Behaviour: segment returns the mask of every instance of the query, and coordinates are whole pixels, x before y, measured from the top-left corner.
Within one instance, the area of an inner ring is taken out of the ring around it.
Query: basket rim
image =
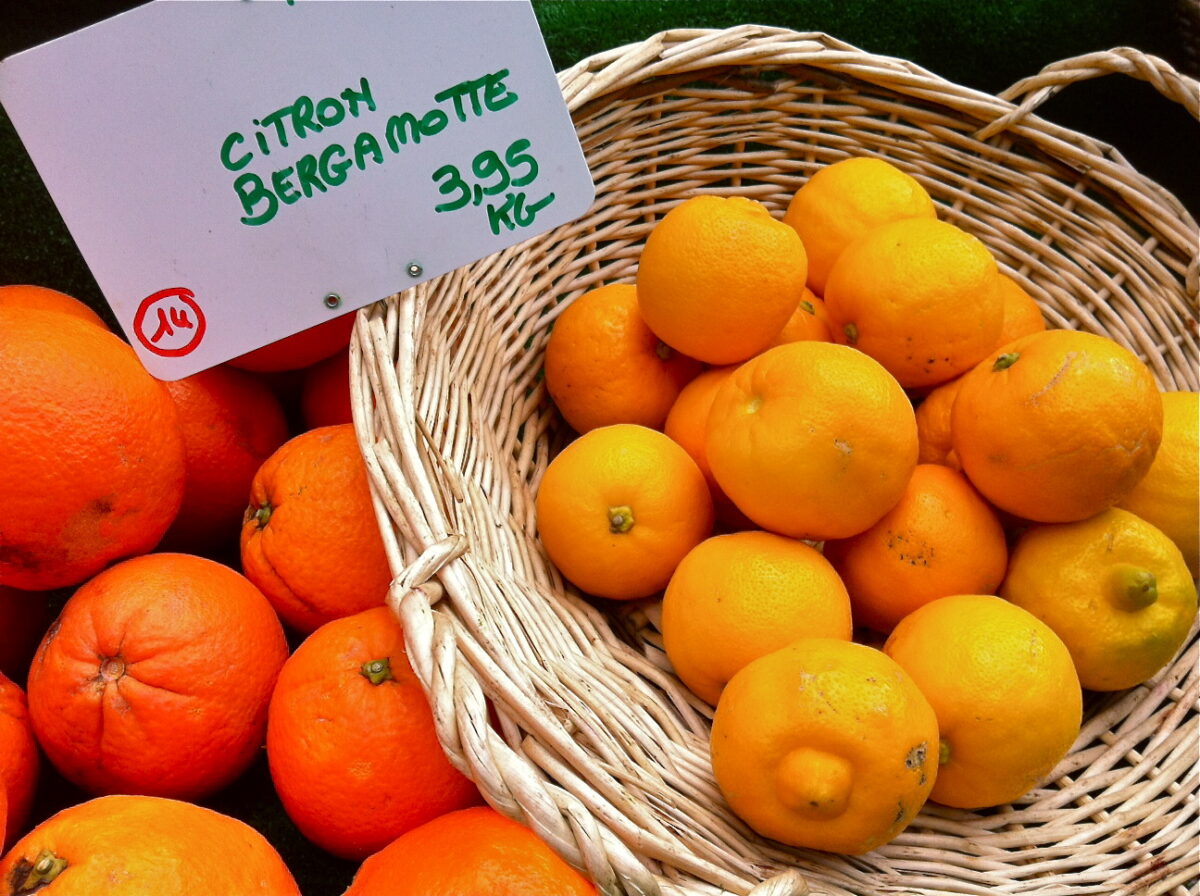
[[[573,115],[585,115],[590,104],[624,86],[632,76],[640,83],[653,82],[661,73],[675,76],[744,65],[777,70],[800,68],[834,71],[879,87],[903,91],[911,97],[942,106],[978,124],[975,136],[983,140],[1003,133],[1058,153],[1071,146],[1090,156],[1086,170],[1089,174],[1138,184],[1137,190],[1168,204],[1181,221],[1181,246],[1196,245],[1197,220],[1172,192],[1131,165],[1114,146],[1040,116],[1034,111],[1044,99],[1077,81],[1113,72],[1145,80],[1172,102],[1183,104],[1192,117],[1200,119],[1200,81],[1175,70],[1167,61],[1132,47],[1116,47],[1054,62],[996,94],[955,83],[929,69],[899,57],[869,52],[821,31],[796,31],[785,27],[747,24],[724,28],[684,28],[663,30],[644,39],[587,56],[557,74],[564,97]],[[1052,79],[1054,87],[1034,96],[1043,77]],[[1019,104],[1007,96],[1027,99]]]

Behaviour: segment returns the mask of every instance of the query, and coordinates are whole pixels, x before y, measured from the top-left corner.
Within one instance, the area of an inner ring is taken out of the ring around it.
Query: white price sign
[[[158,0],[0,62],[0,98],[97,282],[147,369],[160,379],[180,379],[508,247],[582,215],[594,199],[593,183],[531,6],[524,0]]]

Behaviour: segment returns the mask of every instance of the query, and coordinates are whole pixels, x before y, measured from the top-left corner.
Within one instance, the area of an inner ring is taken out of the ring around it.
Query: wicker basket
[[[604,605],[578,596],[551,567],[536,539],[532,497],[549,459],[571,437],[539,385],[543,346],[562,304],[604,282],[634,278],[641,244],[655,221],[680,200],[701,193],[751,195],[780,215],[793,192],[817,167],[852,154],[883,156],[915,176],[938,202],[940,215],[981,237],[1007,271],[1040,301],[1050,325],[1106,333],[1140,354],[1165,388],[1197,390],[1197,225],[1175,199],[1132,169],[1113,149],[1032,115],[1043,98],[1072,81],[1116,71],[1146,80],[1197,116],[1197,85],[1160,60],[1124,49],[1063,62],[995,97],[956,86],[906,62],[865,53],[825,36],[748,25],[722,31],[673,31],[587,59],[559,75],[598,189],[592,210],[575,222],[380,303],[360,313],[351,352],[356,423],[396,579],[388,600],[403,621],[411,660],[432,701],[443,746],[497,809],[530,825],[608,894],[1033,894],[1180,894],[1197,892],[1198,827],[1197,646],[1195,630],[1179,660],[1144,687],[1088,701],[1082,735],[1050,780],[1015,804],[977,813],[929,805],[899,838],[866,856],[848,857],[791,849],[755,836],[727,809],[714,785],[708,755],[709,710],[675,680],[659,646],[654,604]]]

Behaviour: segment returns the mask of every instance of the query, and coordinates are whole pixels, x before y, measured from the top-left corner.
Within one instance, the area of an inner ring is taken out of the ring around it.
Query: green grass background
[[[754,23],[825,32],[869,52],[905,58],[953,82],[993,93],[1058,59],[1127,44],[1165,58],[1178,69],[1195,75],[1197,51],[1176,0],[765,0],[533,0],[554,66],[561,69],[592,53],[643,39],[661,30],[679,27],[720,27]],[[1200,181],[1195,177],[1196,122],[1148,86],[1128,78],[1113,76],[1075,85],[1049,101],[1040,112],[1049,119],[1114,144],[1137,168],[1171,189],[1195,215],[1200,207]],[[6,116],[0,113],[0,283],[37,283],[62,290],[90,304],[115,325],[106,304]],[[306,842],[282,812],[262,758],[241,780],[206,803],[257,826],[279,849],[308,896],[339,896],[352,878],[355,865],[329,857]],[[0,12],[0,58],[141,4],[123,0],[18,2],[5,0]],[[39,817],[85,797],[47,770],[36,810]]]

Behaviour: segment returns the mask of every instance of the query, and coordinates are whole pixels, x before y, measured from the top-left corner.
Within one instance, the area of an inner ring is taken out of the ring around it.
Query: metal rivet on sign
[[[407,273],[412,277],[419,277],[423,273],[423,269],[421,265],[415,262],[408,264]]]
[[[336,309],[341,305],[342,299],[337,293],[329,293],[324,298],[324,305],[330,309]]]

